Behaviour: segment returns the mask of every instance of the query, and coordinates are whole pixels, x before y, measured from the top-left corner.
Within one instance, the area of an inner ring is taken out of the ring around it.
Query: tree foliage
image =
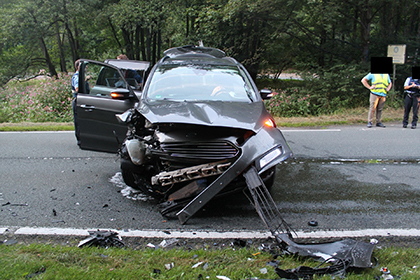
[[[263,73],[277,77],[283,70],[292,69],[320,77],[324,86],[327,78],[344,81],[345,76],[327,76],[339,67],[338,73],[352,72],[365,73],[369,71],[369,62],[371,56],[386,56],[388,44],[407,44],[407,64],[398,68],[396,85],[401,87],[406,75],[410,74],[411,67],[418,64],[420,40],[420,6],[416,1],[365,0],[167,0],[22,0],[2,0],[0,6],[0,22],[2,26],[0,33],[0,86],[14,78],[35,75],[44,68],[52,77],[61,72],[73,71],[73,62],[79,58],[103,60],[107,58],[113,58],[122,52],[132,59],[155,62],[161,57],[164,50],[171,47],[198,43],[202,40],[206,46],[218,47],[245,65],[254,78]],[[319,98],[332,97],[328,102],[333,103],[335,92],[327,91],[323,88],[311,87],[318,92]],[[332,88],[337,84],[327,82]],[[358,82],[359,76],[351,82]]]

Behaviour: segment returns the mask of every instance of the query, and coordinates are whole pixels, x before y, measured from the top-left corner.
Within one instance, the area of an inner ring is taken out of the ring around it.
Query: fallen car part
[[[96,231],[88,231],[90,235],[89,237],[81,241],[78,245],[78,247],[83,247],[87,246],[88,247],[93,246],[108,247],[113,246],[121,248],[126,246],[125,245],[120,237],[117,232],[102,230],[98,230]]]
[[[324,274],[344,276],[347,268],[349,267],[348,262],[341,260],[330,266],[322,268],[319,267],[313,268],[305,266],[301,266],[295,269],[283,270],[277,267],[274,271],[282,278],[291,279],[295,280],[302,279],[311,279],[315,275],[326,275]]]
[[[292,240],[291,229],[281,216],[277,207],[269,192],[254,167],[250,167],[244,174],[252,198],[252,202],[259,215],[267,227],[271,232],[281,247],[290,253],[314,258],[331,264],[330,266],[322,268],[317,268],[301,267],[291,270],[285,270],[277,269],[276,272],[282,277],[290,279],[311,279],[313,275],[332,274],[344,274],[347,268],[351,267],[364,268],[369,268],[373,266],[371,259],[375,244],[356,241],[357,240],[347,239],[330,243],[312,244],[300,244],[296,243]]]
[[[264,223],[274,236],[278,235],[279,233],[286,234],[291,236],[292,229],[285,221],[281,216],[280,212],[277,207],[274,201],[267,188],[266,188],[255,167],[251,166],[244,174],[245,179],[252,198],[253,199],[249,198],[251,202],[254,206],[257,212]]]

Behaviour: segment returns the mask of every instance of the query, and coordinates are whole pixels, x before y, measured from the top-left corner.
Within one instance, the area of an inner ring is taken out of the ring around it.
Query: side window
[[[86,64],[85,72],[86,86],[86,93],[96,96],[103,97],[107,97],[111,98],[110,93],[116,88],[126,88],[126,85],[120,74],[116,69],[103,65],[90,62],[91,63]]]

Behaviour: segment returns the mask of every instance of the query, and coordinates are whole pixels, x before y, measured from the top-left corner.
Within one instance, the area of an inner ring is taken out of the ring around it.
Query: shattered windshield
[[[147,97],[149,101],[158,100],[191,101],[228,101],[251,102],[256,100],[256,94],[250,82],[244,73],[237,66],[215,65],[190,65],[168,64],[166,65],[161,65],[154,73],[147,91]]]

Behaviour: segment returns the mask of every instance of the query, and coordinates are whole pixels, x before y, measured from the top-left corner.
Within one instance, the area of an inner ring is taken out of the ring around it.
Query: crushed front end
[[[202,202],[203,194],[207,201],[217,195],[225,195],[246,188],[246,183],[242,173],[247,166],[254,165],[267,186],[271,186],[274,180],[276,165],[291,155],[290,149],[280,131],[274,127],[264,127],[257,133],[250,130],[240,128],[207,126],[190,124],[170,123],[151,124],[147,122],[137,110],[130,110],[130,127],[128,136],[123,145],[120,152],[122,174],[126,183],[132,187],[138,189],[160,201],[161,213],[166,216],[172,216],[199,196]],[[191,211],[189,207],[182,211]]]

